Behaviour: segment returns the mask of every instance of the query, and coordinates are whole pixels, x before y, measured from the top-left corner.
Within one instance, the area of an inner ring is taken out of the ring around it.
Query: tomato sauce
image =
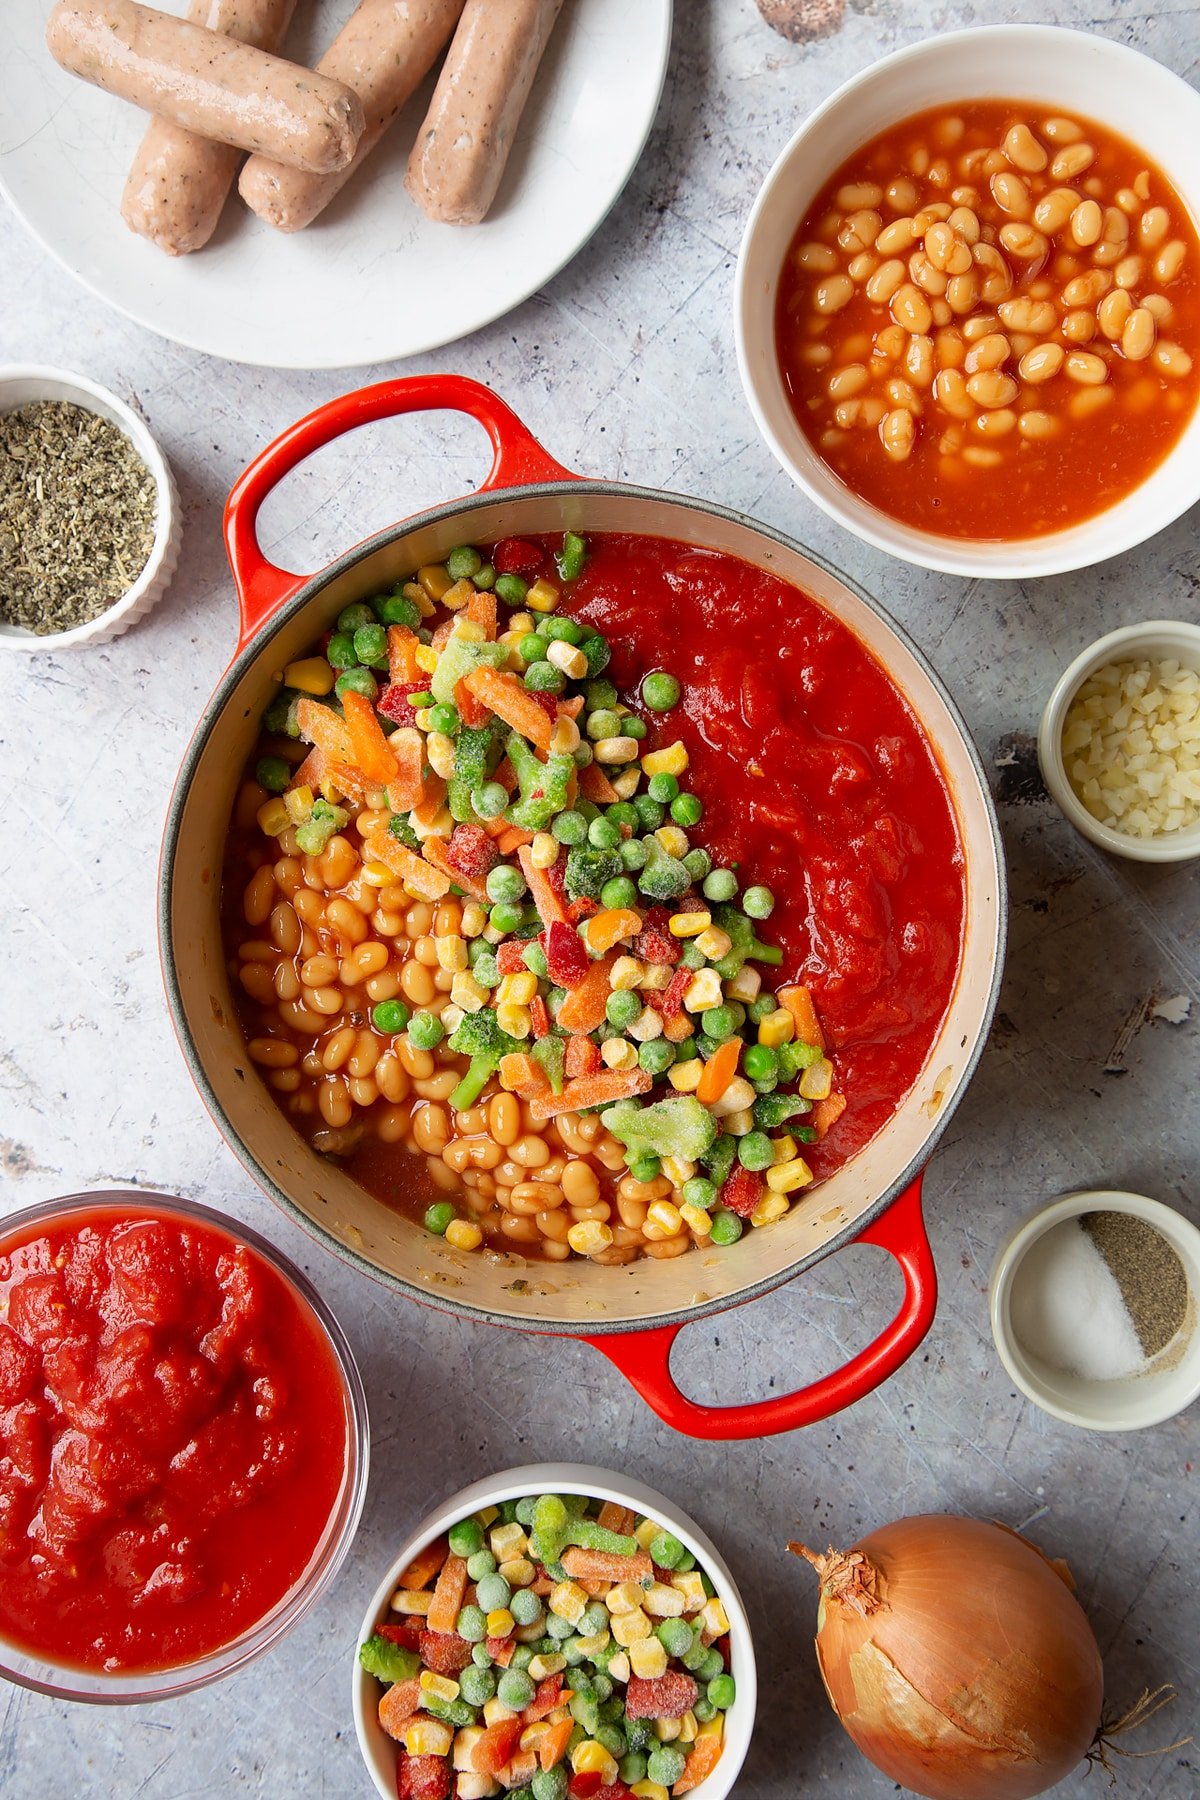
[[[761,934],[785,950],[782,969],[763,971],[773,986],[792,978],[809,985],[836,1058],[838,1086],[848,1097],[848,1108],[823,1143],[806,1147],[805,1156],[818,1176],[827,1175],[863,1146],[891,1117],[917,1078],[951,998],[959,966],[964,914],[964,858],[953,809],[933,748],[904,697],[872,654],[850,630],[796,587],[735,558],[655,538],[592,534],[586,568],[574,585],[571,612],[606,634],[614,648],[611,678],[631,697],[645,671],[661,666],[683,683],[682,705],[664,719],[646,715],[664,742],[681,736],[691,758],[686,781],[705,803],[703,824],[692,834],[720,864],[741,867],[744,881],[768,885],[778,904]]]
[[[348,1456],[342,1374],[324,1333],[286,1281],[254,1252],[211,1226],[139,1208],[87,1207],[0,1241],[0,1634],[28,1653],[84,1669],[124,1674],[193,1664],[229,1643],[268,1614],[302,1577],[324,1533],[343,1483]]]

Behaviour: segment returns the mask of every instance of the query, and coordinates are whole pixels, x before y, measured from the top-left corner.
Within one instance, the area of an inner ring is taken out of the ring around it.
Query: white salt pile
[[[1025,1350],[1050,1365],[1085,1380],[1106,1381],[1133,1375],[1145,1367],[1145,1354],[1118,1282],[1090,1233],[1074,1218],[1054,1226],[1033,1244],[1022,1261],[1013,1282],[1010,1311],[1013,1330]]]

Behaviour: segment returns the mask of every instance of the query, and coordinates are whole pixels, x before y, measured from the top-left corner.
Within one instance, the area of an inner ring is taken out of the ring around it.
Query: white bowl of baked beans
[[[783,150],[758,194],[745,230],[736,278],[735,325],[741,379],[754,417],[777,461],[811,500],[858,537],[909,562],[963,577],[1037,578],[1091,565],[1133,547],[1181,516],[1200,496],[1200,95],[1165,67],[1111,39],[1048,26],[1014,25],[956,32],[910,46],[852,78],[806,121]]]
[[[1200,858],[1200,624],[1159,619],[1114,630],[1092,643],[1071,662],[1053,689],[1043,713],[1038,738],[1039,761],[1047,790],[1071,824],[1100,848],[1133,860],[1164,864]]]

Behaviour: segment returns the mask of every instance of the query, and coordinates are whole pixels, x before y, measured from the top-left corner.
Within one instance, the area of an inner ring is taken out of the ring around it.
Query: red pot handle
[[[883,1248],[899,1262],[906,1291],[898,1314],[878,1337],[839,1370],[791,1394],[738,1406],[707,1406],[688,1399],[678,1388],[670,1372],[670,1353],[681,1326],[669,1325],[645,1331],[596,1336],[586,1339],[614,1363],[662,1420],[679,1432],[701,1439],[744,1439],[776,1434],[813,1424],[856,1403],[893,1374],[916,1349],[934,1322],[938,1278],[921,1211],[921,1179],[920,1175],[877,1220],[853,1241]]]
[[[241,620],[239,650],[309,577],[283,570],[264,557],[257,540],[257,522],[260,508],[279,481],[312,453],[354,428],[385,418],[421,411],[453,410],[465,413],[482,425],[493,445],[493,463],[478,491],[578,477],[554,461],[511,409],[492,390],[473,380],[452,374],[429,374],[387,381],[359,389],[326,403],[290,426],[247,467],[232,489],[225,510],[225,536],[228,555],[238,592]]]

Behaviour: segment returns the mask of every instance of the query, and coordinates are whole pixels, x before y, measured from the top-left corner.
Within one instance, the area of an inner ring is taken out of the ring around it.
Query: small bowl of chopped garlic
[[[1135,860],[1158,863],[1180,862],[1200,856],[1200,626],[1182,621],[1157,620],[1118,629],[1097,640],[1068,666],[1049,697],[1039,729],[1038,750],[1042,774],[1051,795],[1074,827],[1104,850]]]
[[[40,365],[0,366],[0,653],[74,649],[111,640],[139,621],[164,594],[178,563],[181,529],[178,493],[165,457],[143,420],[112,392],[82,374]]]

